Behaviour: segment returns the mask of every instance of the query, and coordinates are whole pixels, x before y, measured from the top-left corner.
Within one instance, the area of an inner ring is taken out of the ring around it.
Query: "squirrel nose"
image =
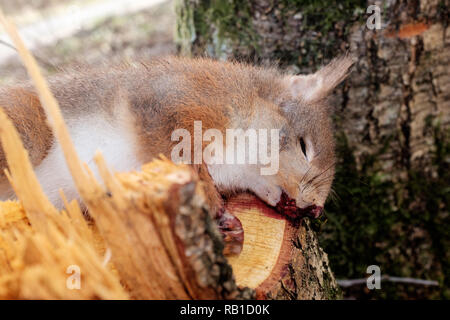
[[[316,219],[320,217],[322,215],[323,211],[323,207],[314,205],[312,205],[305,208],[305,211],[306,215],[312,218]]]

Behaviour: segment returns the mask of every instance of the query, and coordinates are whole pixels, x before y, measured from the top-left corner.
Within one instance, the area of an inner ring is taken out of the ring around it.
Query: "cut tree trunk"
[[[244,246],[241,254],[228,260],[223,255],[223,243],[215,222],[211,219],[201,181],[193,170],[185,165],[176,165],[167,160],[156,160],[144,166],[140,172],[110,174],[101,156],[96,158],[106,189],[92,176],[82,177],[77,186],[95,222],[95,227],[88,228],[76,203],[66,204],[68,214],[58,212],[47,200],[35,177],[28,157],[12,124],[0,109],[0,138],[9,164],[11,181],[22,204],[16,203],[0,203],[0,252],[7,252],[0,256],[0,297],[11,299],[71,299],[116,298],[153,299],[210,299],[295,298],[316,299],[335,297],[337,293],[336,284],[330,274],[326,256],[318,246],[307,222],[292,224],[253,195],[241,194],[227,200],[227,209],[241,219],[244,231]],[[65,269],[70,265],[77,265],[84,277],[83,291],[67,290]],[[119,278],[102,264],[100,254],[94,254],[96,241],[104,254],[106,246],[111,252],[111,268],[118,271]],[[100,240],[93,241],[95,229],[101,235]]]
[[[339,297],[340,292],[330,269],[327,256],[319,246],[315,233],[311,230],[309,220],[303,220],[292,222],[286,219],[253,195],[247,194],[241,194],[227,200],[227,209],[239,218],[243,226],[244,232],[244,245],[241,254],[237,256],[227,257],[232,266],[237,284],[241,286],[247,286],[256,290],[256,297],[260,299],[334,299]]]

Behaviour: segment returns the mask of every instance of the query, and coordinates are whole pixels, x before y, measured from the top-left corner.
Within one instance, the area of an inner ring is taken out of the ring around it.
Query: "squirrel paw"
[[[216,217],[219,230],[223,236],[224,246],[223,255],[238,255],[242,250],[244,238],[244,231],[241,223],[239,219],[228,211],[224,209],[220,209]]]

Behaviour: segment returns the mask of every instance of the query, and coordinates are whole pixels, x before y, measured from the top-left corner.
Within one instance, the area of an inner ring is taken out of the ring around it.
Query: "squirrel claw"
[[[220,209],[218,213],[216,219],[220,233],[223,235],[224,246],[223,255],[238,255],[242,251],[244,236],[244,231],[241,223],[239,219],[235,216],[224,209]]]

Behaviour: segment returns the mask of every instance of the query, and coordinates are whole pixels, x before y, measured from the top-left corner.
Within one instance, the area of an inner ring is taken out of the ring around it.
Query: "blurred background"
[[[449,0],[319,1],[297,0],[178,0],[174,1],[160,0],[0,0],[0,6],[17,24],[22,35],[48,75],[86,64],[112,63],[165,54],[206,55],[221,59],[234,59],[258,64],[275,63],[292,73],[309,73],[339,55],[349,51],[359,58],[355,70],[346,82],[337,89],[334,97],[338,163],[333,195],[326,205],[326,216],[314,223],[321,245],[328,254],[333,271],[341,282],[344,299],[450,299],[450,226],[449,215],[450,193],[450,53]],[[0,85],[16,83],[28,77],[4,33],[0,28]],[[367,266],[378,265],[382,275],[399,278],[383,281],[379,290],[368,290],[365,281],[353,281],[368,277]],[[433,282],[418,282],[413,279],[428,280]]]

